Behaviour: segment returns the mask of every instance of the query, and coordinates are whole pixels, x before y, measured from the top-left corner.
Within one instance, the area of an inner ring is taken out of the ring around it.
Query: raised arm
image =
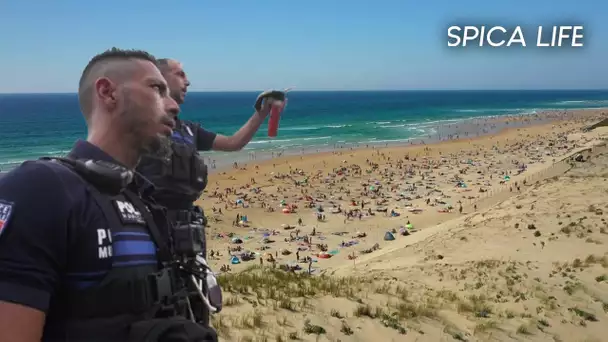
[[[212,149],[218,151],[238,151],[245,147],[252,139],[267,116],[256,111],[241,128],[231,136],[225,136],[218,133],[213,141]]]
[[[254,105],[255,111],[254,113],[244,125],[235,133],[231,136],[226,136],[219,134],[216,135],[210,148],[217,151],[238,151],[245,147],[252,139],[269,113],[273,101],[285,101],[285,91],[270,90],[262,93],[258,96]]]

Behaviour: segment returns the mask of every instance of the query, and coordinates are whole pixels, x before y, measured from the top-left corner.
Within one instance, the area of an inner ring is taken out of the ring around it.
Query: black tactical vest
[[[198,125],[179,120],[172,136],[172,157],[168,160],[162,160],[158,158],[147,156],[140,161],[137,170],[155,185],[154,199],[160,204],[170,209],[189,209],[194,201],[198,199],[207,185],[208,170],[197,150],[197,131]]]
[[[128,267],[113,267],[97,285],[80,290],[63,288],[58,291],[51,305],[55,311],[47,317],[45,340],[52,341],[126,341],[133,323],[153,318],[157,315],[162,305],[169,303],[174,289],[179,286],[168,270],[164,270],[162,280],[157,279],[160,277],[161,260],[169,260],[168,248],[162,243],[162,249],[156,248],[155,255],[146,260],[131,263]],[[116,247],[121,243],[135,242],[148,235],[157,247],[164,240],[156,223],[165,216],[161,209],[145,203],[133,192],[127,189],[115,197],[102,194],[94,187],[87,183],[87,187],[102,211],[111,230],[113,251],[109,251],[113,265],[120,263],[128,263],[129,259],[117,255]],[[68,258],[77,258],[79,255],[70,255],[68,250]]]

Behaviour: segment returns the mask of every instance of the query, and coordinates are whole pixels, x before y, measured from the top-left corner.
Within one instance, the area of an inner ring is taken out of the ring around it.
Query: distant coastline
[[[441,90],[337,91],[311,91],[295,90],[290,95],[290,102],[281,120],[278,138],[272,139],[266,137],[266,123],[243,152],[224,154],[212,152],[203,154],[209,159],[242,161],[281,152],[286,155],[370,145],[397,145],[425,139],[430,141],[438,129],[460,122],[502,116],[540,113],[544,111],[608,107],[608,90],[485,90],[481,91],[465,90],[445,91]],[[45,94],[0,94],[0,170],[11,169],[25,160],[52,155],[63,155],[70,150],[74,140],[86,138],[86,128],[78,107],[76,94],[62,93]],[[258,92],[191,92],[188,96],[180,114],[182,118],[198,122],[208,129],[226,135],[236,132],[253,112],[252,104]]]
[[[594,89],[574,88],[570,89],[566,88],[544,89],[301,89],[297,88],[290,91],[291,92],[313,93],[317,92],[321,93],[325,93],[372,92],[430,92],[428,93],[437,92],[564,92],[568,93],[579,92],[608,92],[608,89]],[[207,93],[258,93],[262,90],[226,90],[205,89],[201,90],[193,90],[189,91],[189,94]],[[0,92],[0,96],[7,95],[77,95],[77,92],[19,92],[15,93],[5,92]]]

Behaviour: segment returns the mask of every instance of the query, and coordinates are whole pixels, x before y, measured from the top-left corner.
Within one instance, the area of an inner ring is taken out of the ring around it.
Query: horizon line
[[[520,91],[608,91],[608,88],[523,88],[517,89],[513,88],[485,89],[315,89],[299,89],[295,88],[289,92],[465,92],[469,91],[474,92],[488,92],[493,91],[497,92]],[[50,95],[54,94],[59,95],[77,95],[77,92],[54,92],[0,92],[0,95]],[[256,93],[262,90],[208,90],[196,90],[188,91],[188,93]]]

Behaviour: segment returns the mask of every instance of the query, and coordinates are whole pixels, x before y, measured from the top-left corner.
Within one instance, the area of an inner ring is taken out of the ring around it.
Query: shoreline
[[[378,149],[399,147],[403,148],[424,145],[429,146],[440,143],[447,143],[474,138],[490,136],[500,134],[503,130],[511,128],[521,128],[550,123],[570,119],[563,116],[576,115],[583,112],[592,115],[608,115],[608,106],[600,108],[590,108],[555,110],[546,110],[534,113],[511,114],[482,117],[474,117],[462,119],[439,121],[437,126],[432,127],[434,134],[390,141],[382,141],[365,143],[337,144],[323,148],[316,146],[288,149],[281,149],[280,152],[261,150],[244,150],[225,153],[216,157],[208,153],[201,154],[209,168],[209,175],[234,170],[234,161],[245,167],[249,165],[255,166],[273,159],[280,160],[284,158],[294,158],[319,154],[357,151],[368,149]],[[479,126],[481,122],[485,124],[480,130],[475,130],[473,126]],[[462,131],[457,128],[462,125],[470,130]],[[215,168],[211,167],[215,159]]]
[[[437,126],[449,130],[453,125],[464,124],[475,124],[479,121],[495,125],[492,129],[480,132],[470,132],[465,136],[460,136],[438,139],[432,137],[427,139],[419,138],[412,138],[404,139],[400,142],[379,144],[360,144],[344,145],[322,149],[313,147],[308,149],[290,150],[283,150],[287,152],[277,157],[273,152],[257,153],[253,158],[250,151],[246,156],[243,151],[227,153],[225,161],[219,163],[220,167],[212,168],[209,163],[210,159],[208,154],[204,156],[205,162],[209,167],[209,175],[223,174],[235,170],[233,163],[235,160],[240,167],[269,165],[271,160],[276,160],[276,164],[286,163],[316,155],[325,156],[369,150],[377,150],[397,148],[413,148],[423,146],[433,147],[457,142],[468,141],[472,142],[479,138],[483,138],[499,135],[511,129],[525,128],[550,124],[572,119],[568,117],[556,117],[556,114],[563,113],[576,116],[584,112],[584,116],[599,116],[608,114],[608,107],[596,108],[572,109],[560,111],[544,111],[532,114],[515,114],[469,118]]]
[[[548,122],[554,120],[545,116],[549,113],[608,110],[608,107],[587,107],[583,108],[572,108],[541,110],[531,108],[516,114],[511,114],[484,116],[474,116],[462,118],[399,124],[393,127],[417,127],[421,131],[427,132],[405,138],[384,140],[380,137],[361,142],[338,141],[333,143],[306,145],[297,145],[274,149],[264,148],[251,149],[247,147],[241,151],[229,152],[202,152],[202,156],[209,168],[210,174],[230,170],[234,161],[241,163],[248,163],[257,162],[274,158],[288,156],[298,156],[329,152],[344,151],[365,148],[381,148],[399,146],[415,146],[423,143],[428,145],[445,139],[446,135],[457,133],[453,126],[479,123],[492,121],[497,122],[504,120],[514,119],[514,125],[527,126],[521,119],[539,117]],[[0,167],[0,173],[5,173],[20,165],[24,161],[8,160],[3,160]],[[501,127],[485,131],[476,132],[479,136],[497,134]],[[61,153],[56,154],[45,153],[40,156],[65,156]],[[312,140],[319,139],[324,137],[311,137],[307,138],[295,138],[293,139]],[[444,132],[443,137],[436,137],[437,131]],[[215,159],[215,168],[212,166]],[[255,141],[259,143],[263,141]]]

